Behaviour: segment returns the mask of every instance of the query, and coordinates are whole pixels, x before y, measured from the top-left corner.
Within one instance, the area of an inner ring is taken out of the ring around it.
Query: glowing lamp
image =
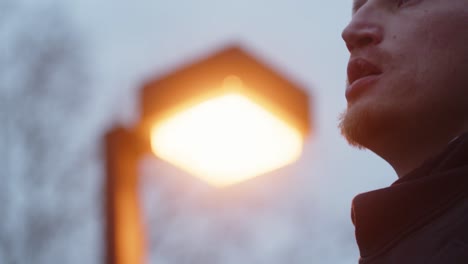
[[[152,130],[151,141],[153,152],[161,158],[199,177],[216,186],[225,186],[245,180],[291,163],[297,159],[301,153],[303,141],[303,135],[296,129],[270,112],[263,106],[241,92],[242,83],[235,77],[227,77],[224,85],[235,86],[226,88],[226,93],[203,101],[179,112],[155,125]]]
[[[144,87],[142,95],[143,107],[143,119],[139,131],[150,140],[152,152],[161,159],[166,161],[215,186],[225,186],[240,182],[282,167],[295,161],[300,157],[304,139],[309,130],[308,97],[304,92],[237,47],[231,47],[208,58],[178,71],[174,74],[149,83]]]

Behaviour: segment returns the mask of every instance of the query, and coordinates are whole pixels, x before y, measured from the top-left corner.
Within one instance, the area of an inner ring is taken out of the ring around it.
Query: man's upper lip
[[[382,73],[382,71],[379,67],[365,59],[361,58],[356,58],[349,61],[347,69],[348,81],[350,85],[357,80],[367,76],[373,75],[377,75]]]

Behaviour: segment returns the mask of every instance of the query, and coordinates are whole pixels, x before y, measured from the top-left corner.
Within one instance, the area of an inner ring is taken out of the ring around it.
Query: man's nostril
[[[358,41],[358,45],[359,47],[363,47],[368,45],[374,42],[374,39],[370,36],[364,36],[366,37],[361,37]]]

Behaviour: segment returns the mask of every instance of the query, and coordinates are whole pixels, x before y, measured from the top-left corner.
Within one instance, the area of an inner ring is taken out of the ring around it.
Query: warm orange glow
[[[299,131],[271,113],[264,107],[239,91],[226,90],[227,93],[199,103],[174,115],[153,127],[151,142],[154,153],[159,157],[187,171],[216,186],[224,186],[243,181],[291,163],[299,157],[302,151],[303,137]],[[243,84],[235,77],[227,77],[224,86],[238,86]]]

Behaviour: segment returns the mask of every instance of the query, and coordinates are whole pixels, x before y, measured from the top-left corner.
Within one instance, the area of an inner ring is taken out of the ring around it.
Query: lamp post
[[[282,167],[295,161],[301,155],[304,138],[309,134],[310,129],[308,96],[302,89],[285,79],[238,47],[233,46],[157,80],[148,82],[142,89],[141,98],[141,116],[137,125],[130,129],[115,127],[106,134],[105,141],[107,172],[107,262],[114,264],[144,263],[144,237],[137,191],[137,162],[143,154],[150,153],[184,170],[216,187],[221,187],[238,183]]]

